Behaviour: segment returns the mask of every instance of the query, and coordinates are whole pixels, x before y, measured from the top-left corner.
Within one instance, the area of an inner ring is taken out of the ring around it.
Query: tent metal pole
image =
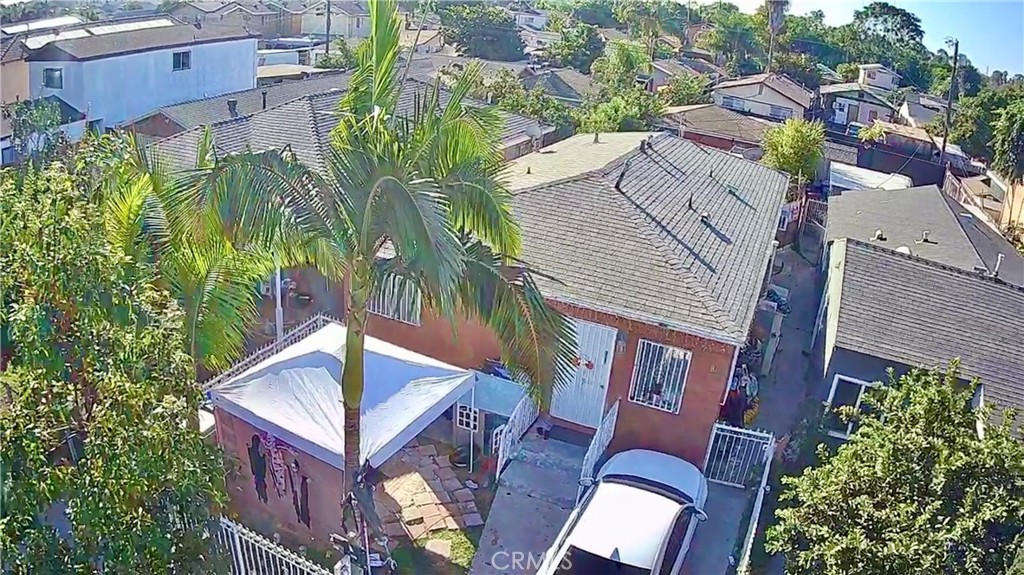
[[[470,432],[469,468],[469,473],[472,474],[474,470],[474,462],[475,442],[477,431]],[[471,415],[476,412],[475,399],[476,382],[475,380],[471,392]],[[480,418],[478,413],[477,418],[477,428],[479,431],[480,425]],[[476,379],[474,375],[474,380]]]
[[[277,266],[275,276],[275,313],[276,335],[276,339],[279,343],[283,338],[283,319],[282,296],[282,276],[280,266]]]

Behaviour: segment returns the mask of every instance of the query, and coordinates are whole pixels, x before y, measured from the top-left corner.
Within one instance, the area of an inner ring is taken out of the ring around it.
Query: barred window
[[[639,343],[629,396],[631,402],[676,414],[680,409],[691,355],[689,351],[641,339]]]
[[[419,326],[421,321],[421,298],[418,288],[413,284],[406,282],[395,276],[389,276],[380,283],[376,292],[368,304],[368,312],[409,324]]]

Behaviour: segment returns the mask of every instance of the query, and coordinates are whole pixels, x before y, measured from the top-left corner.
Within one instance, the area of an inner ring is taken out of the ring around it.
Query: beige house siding
[[[769,87],[762,84],[753,84],[749,85],[735,86],[715,89],[713,95],[715,104],[724,108],[735,109],[722,103],[726,96],[742,99],[743,108],[736,110],[771,118],[772,106],[787,108],[792,111],[792,117],[803,117],[806,113],[806,108],[777,92]]]
[[[20,100],[30,99],[29,74],[29,67],[27,62],[23,60],[18,60],[0,65],[0,77],[2,77],[2,103],[6,104]]]
[[[199,21],[211,24],[219,24],[245,27],[252,31],[261,34],[264,38],[278,36],[281,25],[282,16],[278,14],[266,14],[254,15],[242,9],[236,4],[228,4],[216,12],[204,12],[189,4],[180,4],[170,11],[173,16],[185,22],[192,23]],[[285,16],[290,20],[290,14]]]

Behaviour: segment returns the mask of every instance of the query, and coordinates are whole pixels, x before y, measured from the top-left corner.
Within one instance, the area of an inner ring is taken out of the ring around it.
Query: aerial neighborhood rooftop
[[[921,39],[935,32],[910,10],[876,1],[835,26],[830,12],[795,13],[789,2],[766,2],[752,13],[727,3],[533,1],[423,4],[385,0],[46,1],[4,3],[0,17],[0,201],[13,226],[3,226],[4,298],[0,367],[4,380],[5,522],[16,572],[88,571],[98,563],[122,572],[474,575],[674,575],[906,573],[1024,574],[1024,220],[1024,59],[988,52],[965,37],[932,52]],[[1000,21],[1024,21],[1024,7],[999,3]]]

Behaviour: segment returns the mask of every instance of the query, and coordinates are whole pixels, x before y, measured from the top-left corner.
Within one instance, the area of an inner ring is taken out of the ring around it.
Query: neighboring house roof
[[[600,90],[591,77],[570,68],[554,70],[546,70],[523,79],[524,88],[528,90],[539,88],[545,93],[556,98],[581,102],[589,95],[595,94]]]
[[[225,9],[234,4],[233,2],[200,1],[192,1],[190,2],[181,2],[175,5],[171,10],[172,12],[183,7],[191,7],[206,13],[214,13]]]
[[[839,162],[851,165],[856,165],[859,157],[859,150],[855,147],[841,144],[827,140],[824,142],[824,157],[835,162]]]
[[[712,104],[697,104],[667,110],[665,117],[671,126],[680,126],[685,131],[693,131],[705,134],[720,136],[756,145],[760,145],[767,131],[779,123],[744,115]]]
[[[35,31],[60,28],[71,25],[79,24],[85,21],[82,17],[74,15],[65,15],[61,16],[18,22],[0,27],[0,31],[4,34],[11,35]]]
[[[842,83],[823,85],[818,88],[821,95],[836,95],[853,93],[857,93],[858,98],[862,93],[869,99],[873,100],[880,104],[893,109],[895,108],[883,95],[874,88],[870,86],[860,84],[856,82],[847,82]]]
[[[306,95],[280,105],[244,116],[239,104],[239,117],[226,119],[209,124],[214,146],[223,153],[236,153],[248,150],[264,150],[290,146],[300,161],[318,169],[324,167],[324,152],[330,144],[330,133],[338,125],[337,107],[345,92],[345,87],[337,87],[324,92]],[[198,126],[157,142],[156,147],[174,166],[192,166],[195,161],[196,144],[204,133],[204,126]],[[506,147],[529,140],[529,127],[538,125],[536,120],[504,112],[498,114],[506,121],[500,138]],[[429,85],[418,80],[408,79],[397,107],[400,113],[410,111]],[[442,104],[451,96],[443,87],[441,92]],[[554,129],[546,126],[548,132]]]
[[[829,165],[828,182],[832,187],[842,190],[859,190],[874,189],[903,190],[913,186],[912,179],[902,174],[881,172],[833,160]]]
[[[654,62],[653,66],[670,76],[695,75],[706,75],[712,77],[723,77],[727,75],[725,70],[717,66],[696,58],[676,58],[674,59],[659,59]]]
[[[546,146],[539,152],[528,154],[508,162],[504,175],[507,180],[508,189],[515,191],[576,177],[606,166],[635,150],[641,140],[658,134],[658,132],[614,132],[598,134],[598,142],[594,142],[594,134],[579,134]]]
[[[160,108],[145,116],[124,123],[130,125],[160,112],[185,130],[231,118],[228,108],[227,100],[235,100],[239,115],[246,116],[263,110],[263,93],[266,92],[267,108],[275,107],[301,97],[334,89],[346,89],[350,77],[348,74],[331,74],[309,79],[266,86],[183,103]]]
[[[421,46],[432,44],[442,45],[443,36],[440,30],[402,30],[400,36],[400,45],[405,46],[410,46],[414,45]],[[354,40],[362,41],[362,39],[356,39]],[[417,34],[419,35],[417,40]]]
[[[839,240],[832,252],[845,262],[828,280],[841,282],[836,304],[838,308],[834,346],[913,367],[942,368],[952,359],[959,358],[962,378],[980,378],[984,400],[1003,408],[1024,409],[1024,338],[1020,337],[1020,329],[1024,322],[1024,289],[980,273],[967,271],[855,240]]]
[[[913,255],[966,270],[972,270],[984,264],[958,220],[958,214],[953,211],[940,190],[934,185],[894,190],[862,190],[843,193],[829,198],[826,235],[826,242],[848,237],[893,249],[907,247]],[[882,239],[875,239],[877,230],[882,231]],[[927,241],[922,241],[925,233],[929,236]]]
[[[295,64],[272,64],[257,67],[257,78],[262,79],[285,78],[300,76],[306,77],[319,75],[324,73],[331,74],[332,71],[311,66]]]
[[[0,63],[5,64],[18,61],[23,60],[27,57],[28,51],[20,37],[13,36],[0,39]]]
[[[599,35],[607,42],[626,40],[630,39],[628,34],[624,31],[613,28],[599,28],[598,31]]]
[[[823,79],[830,82],[839,83],[843,82],[843,77],[834,70],[825,65],[820,63],[816,63],[815,67]]]
[[[875,63],[876,64],[864,64],[857,66],[861,70],[882,70],[888,72],[888,73],[898,77],[902,77],[899,74],[883,65]]]
[[[953,212],[957,217],[958,222],[984,263],[985,267],[991,272],[998,273],[998,277],[1010,283],[1024,286],[1024,257],[994,228],[977,217],[967,208],[948,195],[943,192],[942,196]]]
[[[65,40],[55,39],[29,55],[28,61],[77,60],[89,60],[175,47],[254,38],[259,36],[242,27],[216,24],[205,24],[198,27],[191,24],[182,24],[171,22],[166,25],[133,29],[126,31],[84,36]]]
[[[904,104],[905,102],[908,119],[913,120],[917,126],[922,126],[929,123],[937,116],[946,112],[946,102],[928,95],[911,92],[905,95]]]
[[[789,176],[756,163],[664,133],[650,136],[651,147],[644,152],[638,149],[642,134],[620,134],[613,143],[594,143],[592,134],[575,135],[552,160],[544,158],[548,149],[521,158],[515,163],[521,175],[535,162],[547,164],[552,174],[565,176],[523,190],[514,183],[513,212],[523,231],[522,258],[543,273],[536,280],[548,298],[731,343],[743,342],[752,323]],[[600,152],[606,145],[620,151],[630,135],[638,146],[603,166],[610,153]],[[573,163],[571,170],[556,160],[566,152],[565,163]]]
[[[763,73],[743,77],[718,83],[715,87],[715,90],[741,86],[762,84],[805,108],[810,108],[813,97],[813,93],[782,74]]]
[[[501,70],[507,70],[519,76],[533,70],[528,62],[509,62],[479,59],[455,55],[448,53],[441,52],[439,53],[417,53],[413,55],[410,64],[410,74],[421,79],[432,79],[437,78],[439,72],[446,67],[457,69],[464,68],[473,63],[478,63],[481,67],[481,74],[486,78],[495,77]],[[403,56],[400,61],[404,62],[407,59]]]

